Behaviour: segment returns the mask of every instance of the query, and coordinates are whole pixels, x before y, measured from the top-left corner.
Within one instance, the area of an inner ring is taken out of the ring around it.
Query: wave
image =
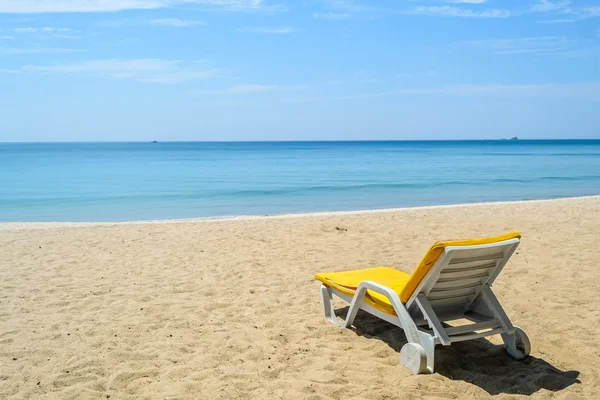
[[[544,182],[571,182],[600,181],[600,175],[570,176],[569,177],[553,176],[548,176],[525,178],[498,178],[488,179],[401,183],[373,183],[334,185],[325,185],[267,188],[263,189],[194,189],[186,191],[160,191],[149,193],[117,194],[119,195],[93,194],[66,196],[42,197],[37,195],[33,198],[0,198],[0,206],[47,206],[51,204],[65,205],[86,203],[91,204],[121,202],[144,202],[161,201],[168,206],[170,200],[174,207],[180,201],[212,200],[211,201],[251,198],[284,197],[288,196],[294,197],[324,194],[360,192],[372,191],[377,192],[405,190],[423,190],[439,188],[464,187],[479,187],[506,184],[533,185]],[[600,192],[600,183],[598,187]]]

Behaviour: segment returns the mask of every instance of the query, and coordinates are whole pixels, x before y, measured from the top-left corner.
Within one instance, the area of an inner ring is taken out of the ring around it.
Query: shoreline
[[[95,221],[73,222],[64,221],[46,222],[0,222],[0,231],[25,230],[71,228],[80,228],[100,226],[138,225],[157,224],[178,224],[220,222],[249,221],[256,220],[302,218],[317,218],[343,216],[375,214],[381,214],[454,208],[477,207],[518,204],[529,204],[594,199],[600,199],[600,195],[566,197],[550,199],[519,200],[452,204],[379,209],[372,209],[294,213],[258,215],[249,215],[172,219],[117,221]]]

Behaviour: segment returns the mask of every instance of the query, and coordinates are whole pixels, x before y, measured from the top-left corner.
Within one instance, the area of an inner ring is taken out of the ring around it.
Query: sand
[[[600,232],[600,197],[572,199],[273,218],[161,223],[111,224],[0,224],[0,398],[7,399],[439,399],[515,398],[600,399],[600,304],[600,272],[598,259]],[[314,272],[389,265],[410,273],[434,240],[493,235],[515,230],[522,232],[523,242],[493,287],[511,319],[528,333],[533,345],[532,355],[523,362],[511,360],[504,351],[498,336],[436,349],[436,374],[412,376],[399,365],[399,351],[406,340],[401,330],[361,312],[353,328],[345,330],[323,322]]]

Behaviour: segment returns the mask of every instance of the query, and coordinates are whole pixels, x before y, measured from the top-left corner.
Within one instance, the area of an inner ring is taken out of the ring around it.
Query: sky
[[[600,0],[135,0],[0,0],[0,142],[58,141],[279,140],[380,140],[540,138],[600,138]]]

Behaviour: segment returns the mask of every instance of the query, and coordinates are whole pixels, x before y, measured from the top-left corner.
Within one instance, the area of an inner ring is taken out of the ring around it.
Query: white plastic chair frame
[[[362,281],[352,297],[322,283],[320,290],[324,316],[327,321],[344,328],[350,328],[360,308],[403,329],[409,342],[401,349],[400,355],[401,365],[406,366],[413,374],[434,373],[434,349],[437,344],[447,346],[454,342],[472,340],[496,334],[501,334],[508,354],[515,359],[519,360],[529,355],[531,347],[528,337],[523,330],[513,325],[491,289],[491,285],[520,243],[519,238],[491,244],[468,246],[448,246],[440,256],[418,286],[406,304],[402,304],[396,292],[382,285],[369,281]],[[387,298],[393,307],[396,315],[387,314],[369,305],[364,300],[367,290],[379,293]],[[335,315],[332,300],[334,294],[351,304],[345,320],[341,322]],[[452,327],[444,323],[458,319],[466,319],[474,323],[466,325]]]

